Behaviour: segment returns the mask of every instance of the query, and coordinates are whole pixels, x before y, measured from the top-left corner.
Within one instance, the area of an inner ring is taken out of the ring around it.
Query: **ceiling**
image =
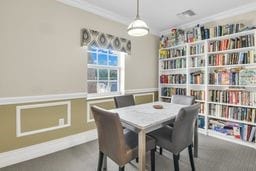
[[[171,27],[180,26],[191,22],[200,20],[204,18],[228,11],[227,13],[236,13],[238,8],[243,10],[244,12],[246,7],[252,10],[256,10],[256,0],[140,0],[140,17],[148,24],[150,28],[153,32],[158,33],[167,29]],[[136,0],[58,0],[70,5],[75,6],[94,13],[120,22],[128,25],[136,16]],[[197,14],[194,16],[189,18],[176,16],[177,14],[189,9],[193,10]]]

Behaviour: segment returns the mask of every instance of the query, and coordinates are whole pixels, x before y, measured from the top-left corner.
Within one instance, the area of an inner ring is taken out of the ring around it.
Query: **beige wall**
[[[10,97],[53,94],[82,92],[86,92],[86,56],[85,52],[80,46],[80,30],[83,28],[92,28],[107,33],[126,38],[131,39],[132,43],[132,51],[131,56],[127,56],[125,63],[125,90],[147,88],[157,88],[157,71],[158,37],[150,35],[140,38],[133,38],[127,35],[126,26],[124,25],[63,4],[54,0],[24,0],[20,1],[14,0],[1,0],[0,3],[0,64],[0,97]]]

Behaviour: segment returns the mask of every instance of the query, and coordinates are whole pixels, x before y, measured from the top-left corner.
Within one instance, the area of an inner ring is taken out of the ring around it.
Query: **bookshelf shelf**
[[[209,69],[214,68],[227,68],[242,67],[255,67],[256,65],[256,63],[251,63],[253,64],[240,64],[228,65],[224,65],[212,66],[208,66]]]
[[[160,72],[166,72],[175,71],[186,70],[188,68],[177,68],[173,69],[165,69]]]
[[[245,121],[237,120],[230,118],[219,117],[217,116],[208,115],[209,118],[212,118],[222,120],[233,122],[246,124],[251,125],[252,125],[256,126],[256,123],[249,122]]]
[[[244,88],[242,87],[247,88],[256,88],[256,85],[218,85],[208,84],[208,87],[231,87]]]
[[[206,54],[202,53],[200,54],[188,55],[188,57],[193,58],[193,57],[204,56]]]
[[[252,108],[256,108],[256,106],[250,106],[244,105],[240,105],[228,103],[212,102],[210,102],[210,101],[206,103],[210,104],[214,104],[221,105],[230,106],[239,107]]]
[[[178,57],[174,57],[164,58],[160,59],[160,61],[168,61],[173,60],[186,58],[186,56],[176,56]]]
[[[197,100],[197,99],[194,101],[204,103],[206,101],[204,100]]]
[[[183,78],[175,77],[175,82],[181,82],[185,84],[173,84],[161,83],[162,79],[159,79],[159,96],[160,100],[170,101],[172,95],[176,94],[185,95],[192,95],[196,97],[196,99],[206,99],[204,100],[196,100],[197,103],[200,103],[200,110],[198,118],[200,120],[200,124],[199,132],[207,135],[212,136],[236,143],[252,147],[256,149],[256,143],[247,142],[222,133],[211,130],[212,122],[217,121],[242,125],[240,131],[245,129],[248,137],[249,128],[256,128],[256,106],[242,105],[240,104],[253,104],[256,100],[256,81],[242,85],[239,79],[240,73],[245,70],[255,70],[252,73],[256,72],[256,30],[249,30],[228,35],[186,43],[171,47],[163,48],[159,49],[159,57],[161,50],[168,50],[168,53],[176,55],[178,57],[164,58],[160,58],[159,63],[164,61],[175,62],[171,60],[182,59],[182,68],[168,69],[164,68],[159,65],[159,77],[165,74],[173,76],[181,74]],[[220,98],[220,92],[223,99],[228,97],[234,99],[238,97],[240,98],[239,103],[236,101],[229,101],[237,104],[214,102],[213,98]],[[242,103],[241,99],[250,99],[249,103],[244,101]],[[211,94],[217,92],[218,94],[213,96]],[[248,75],[246,79],[252,79]],[[243,93],[241,92],[251,93],[254,95]],[[233,92],[241,93],[240,95]],[[227,96],[223,96],[225,92]],[[240,77],[243,79],[246,77]],[[235,127],[233,131],[235,132]]]
[[[188,67],[189,70],[201,70],[205,69],[205,66],[201,66],[203,67]]]
[[[224,133],[220,133],[216,131],[210,130],[208,130],[207,133],[207,135],[215,137],[221,139],[234,143],[242,145],[245,145],[252,148],[256,149],[256,143],[252,143],[244,141],[240,139],[234,138],[233,136],[222,134]]]
[[[203,128],[198,128],[198,132],[202,134],[207,135],[206,130]]]
[[[208,52],[208,55],[216,54],[231,53],[238,52],[242,52],[251,50],[255,50],[256,48],[256,47],[245,47],[243,48],[231,49],[220,51]]]
[[[186,44],[181,44],[174,46],[170,47],[160,48],[159,51],[164,50],[177,49],[181,48],[186,46]]]
[[[187,84],[190,86],[202,86],[202,87],[207,85],[205,84]]]
[[[245,31],[236,33],[223,36],[215,37],[216,38],[206,39],[212,41],[213,41],[226,39],[238,37],[252,34],[255,34],[256,30],[248,30],[250,31]]]
[[[166,84],[162,83],[161,86],[186,86],[186,84]]]

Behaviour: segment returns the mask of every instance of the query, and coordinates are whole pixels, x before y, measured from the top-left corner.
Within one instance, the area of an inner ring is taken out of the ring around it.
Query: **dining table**
[[[118,113],[122,124],[125,128],[129,129],[138,133],[138,143],[139,171],[145,171],[146,169],[146,134],[150,132],[160,128],[167,125],[170,121],[171,119],[175,118],[181,108],[186,107],[186,105],[175,104],[166,102],[151,102],[153,103],[149,103],[131,106],[121,108],[113,109],[110,111]]]

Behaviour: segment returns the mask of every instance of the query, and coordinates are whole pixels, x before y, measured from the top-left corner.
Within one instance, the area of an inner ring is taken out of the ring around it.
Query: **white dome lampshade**
[[[127,31],[128,29],[128,34],[132,36],[143,36],[148,34],[149,33],[149,29],[146,23],[142,20],[138,18],[137,18],[129,25]]]
[[[149,28],[147,24],[142,20],[140,19],[139,14],[139,0],[137,0],[137,15],[134,21],[128,26],[127,30],[129,35],[132,36],[137,36],[135,37],[147,35],[149,32]]]

